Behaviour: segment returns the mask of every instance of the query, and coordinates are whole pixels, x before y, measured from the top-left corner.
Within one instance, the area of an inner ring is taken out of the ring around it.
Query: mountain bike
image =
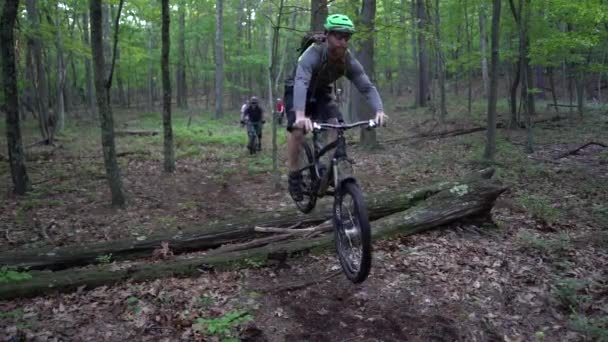
[[[333,218],[335,237],[335,246],[341,266],[348,279],[355,283],[361,283],[368,277],[371,266],[371,232],[367,210],[361,190],[353,174],[352,165],[354,161],[348,158],[346,150],[347,145],[344,132],[352,128],[364,126],[370,129],[378,126],[374,120],[344,124],[313,123],[313,129],[312,148],[310,142],[305,141],[301,146],[300,153],[299,170],[302,174],[302,191],[303,197],[301,201],[295,201],[296,206],[304,213],[308,213],[314,209],[318,198],[328,195],[334,196],[333,213]],[[321,141],[321,132],[328,130],[337,130],[337,139],[325,145]],[[334,151],[328,163],[321,162],[322,157],[327,156],[330,151]]]
[[[256,123],[250,122],[252,121],[247,120],[246,123],[247,132],[248,138],[247,148],[250,154],[252,155],[256,153],[257,152],[261,151],[261,141],[260,141],[255,128]],[[265,121],[262,121],[256,124],[260,125],[264,125]]]

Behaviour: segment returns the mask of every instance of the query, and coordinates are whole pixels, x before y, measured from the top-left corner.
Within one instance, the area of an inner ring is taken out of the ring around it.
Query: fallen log
[[[577,154],[579,151],[589,146],[594,145],[599,146],[604,148],[608,147],[608,145],[604,144],[605,143],[595,142],[591,141],[591,142],[586,143],[574,149],[568,151],[559,155],[560,156],[555,157],[555,159],[560,159],[573,155]]]
[[[238,251],[212,251],[208,255],[164,261],[152,264],[142,264],[110,271],[109,265],[93,266],[80,270],[73,269],[54,272],[46,271],[32,271],[30,280],[0,285],[0,300],[37,296],[53,292],[68,292],[80,289],[91,289],[99,286],[110,285],[125,281],[143,281],[166,277],[190,277],[213,270],[233,269],[248,265],[247,260],[256,260],[262,263],[270,254],[299,252],[316,248],[325,248],[332,245],[333,233],[326,233],[318,237],[308,238],[293,235],[291,240],[270,242],[266,245]],[[458,220],[481,217],[487,218],[496,199],[506,188],[496,182],[488,181],[481,181],[474,183],[457,185],[443,190],[417,206],[401,212],[397,212],[372,222],[372,230],[374,239],[389,237],[396,234],[409,235],[448,224]]]
[[[116,136],[134,135],[139,136],[154,136],[159,134],[160,132],[156,130],[118,130],[114,132]]]
[[[298,224],[308,226],[319,224],[331,218],[331,204],[321,206],[310,214],[302,214],[295,209],[267,213],[237,221],[222,222],[188,229],[176,234],[160,234],[141,241],[137,240],[122,240],[63,247],[50,247],[24,251],[4,253],[0,254],[0,265],[23,269],[39,270],[44,269],[59,270],[77,266],[100,263],[104,256],[111,256],[113,262],[151,256],[154,250],[161,247],[162,242],[168,243],[174,254],[211,249],[222,245],[251,239],[263,234],[255,231],[255,226],[265,226],[283,228]],[[472,173],[459,182],[441,182],[406,193],[383,193],[365,196],[370,219],[374,220],[412,207],[443,190],[459,185],[470,184],[492,177],[494,170],[490,168]]]

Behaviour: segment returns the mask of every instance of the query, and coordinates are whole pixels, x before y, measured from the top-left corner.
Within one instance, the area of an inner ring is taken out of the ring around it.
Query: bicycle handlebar
[[[313,130],[322,131],[320,130],[335,129],[347,130],[349,129],[362,126],[367,126],[367,128],[374,128],[378,126],[375,120],[369,120],[365,121],[360,121],[348,124],[337,124],[321,123],[313,122]]]

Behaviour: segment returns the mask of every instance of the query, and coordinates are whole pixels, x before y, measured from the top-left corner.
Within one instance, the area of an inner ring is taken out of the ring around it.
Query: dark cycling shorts
[[[335,102],[330,94],[321,94],[316,96],[316,100],[312,101],[307,98],[305,115],[314,121],[326,122],[334,118],[341,122],[342,118],[342,115],[336,102]],[[284,95],[285,107],[287,110],[287,125],[286,129],[291,132],[296,118],[295,112],[293,109],[293,93],[292,89],[287,89]]]

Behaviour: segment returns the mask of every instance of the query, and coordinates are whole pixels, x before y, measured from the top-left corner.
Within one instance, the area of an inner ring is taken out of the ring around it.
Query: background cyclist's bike
[[[344,136],[345,131],[356,127],[365,126],[370,129],[376,127],[375,120],[357,122],[349,124],[335,124],[313,123],[313,131],[312,148],[310,142],[305,141],[302,145],[300,153],[300,171],[302,175],[302,191],[303,197],[301,201],[295,201],[297,206],[302,212],[307,213],[314,209],[317,199],[326,195],[334,195],[333,215],[336,249],[342,268],[348,279],[355,283],[363,282],[368,276],[371,266],[371,233],[367,210],[362,193],[352,172],[353,161],[348,158],[346,151],[346,140]],[[322,147],[320,133],[325,130],[337,130],[337,139]],[[327,165],[319,160],[330,151],[334,151]]]
[[[262,130],[263,125],[265,121],[256,122],[252,122],[248,120],[244,122],[246,124],[248,139],[247,148],[250,154],[254,154],[257,152],[261,151],[261,142],[257,133]]]

